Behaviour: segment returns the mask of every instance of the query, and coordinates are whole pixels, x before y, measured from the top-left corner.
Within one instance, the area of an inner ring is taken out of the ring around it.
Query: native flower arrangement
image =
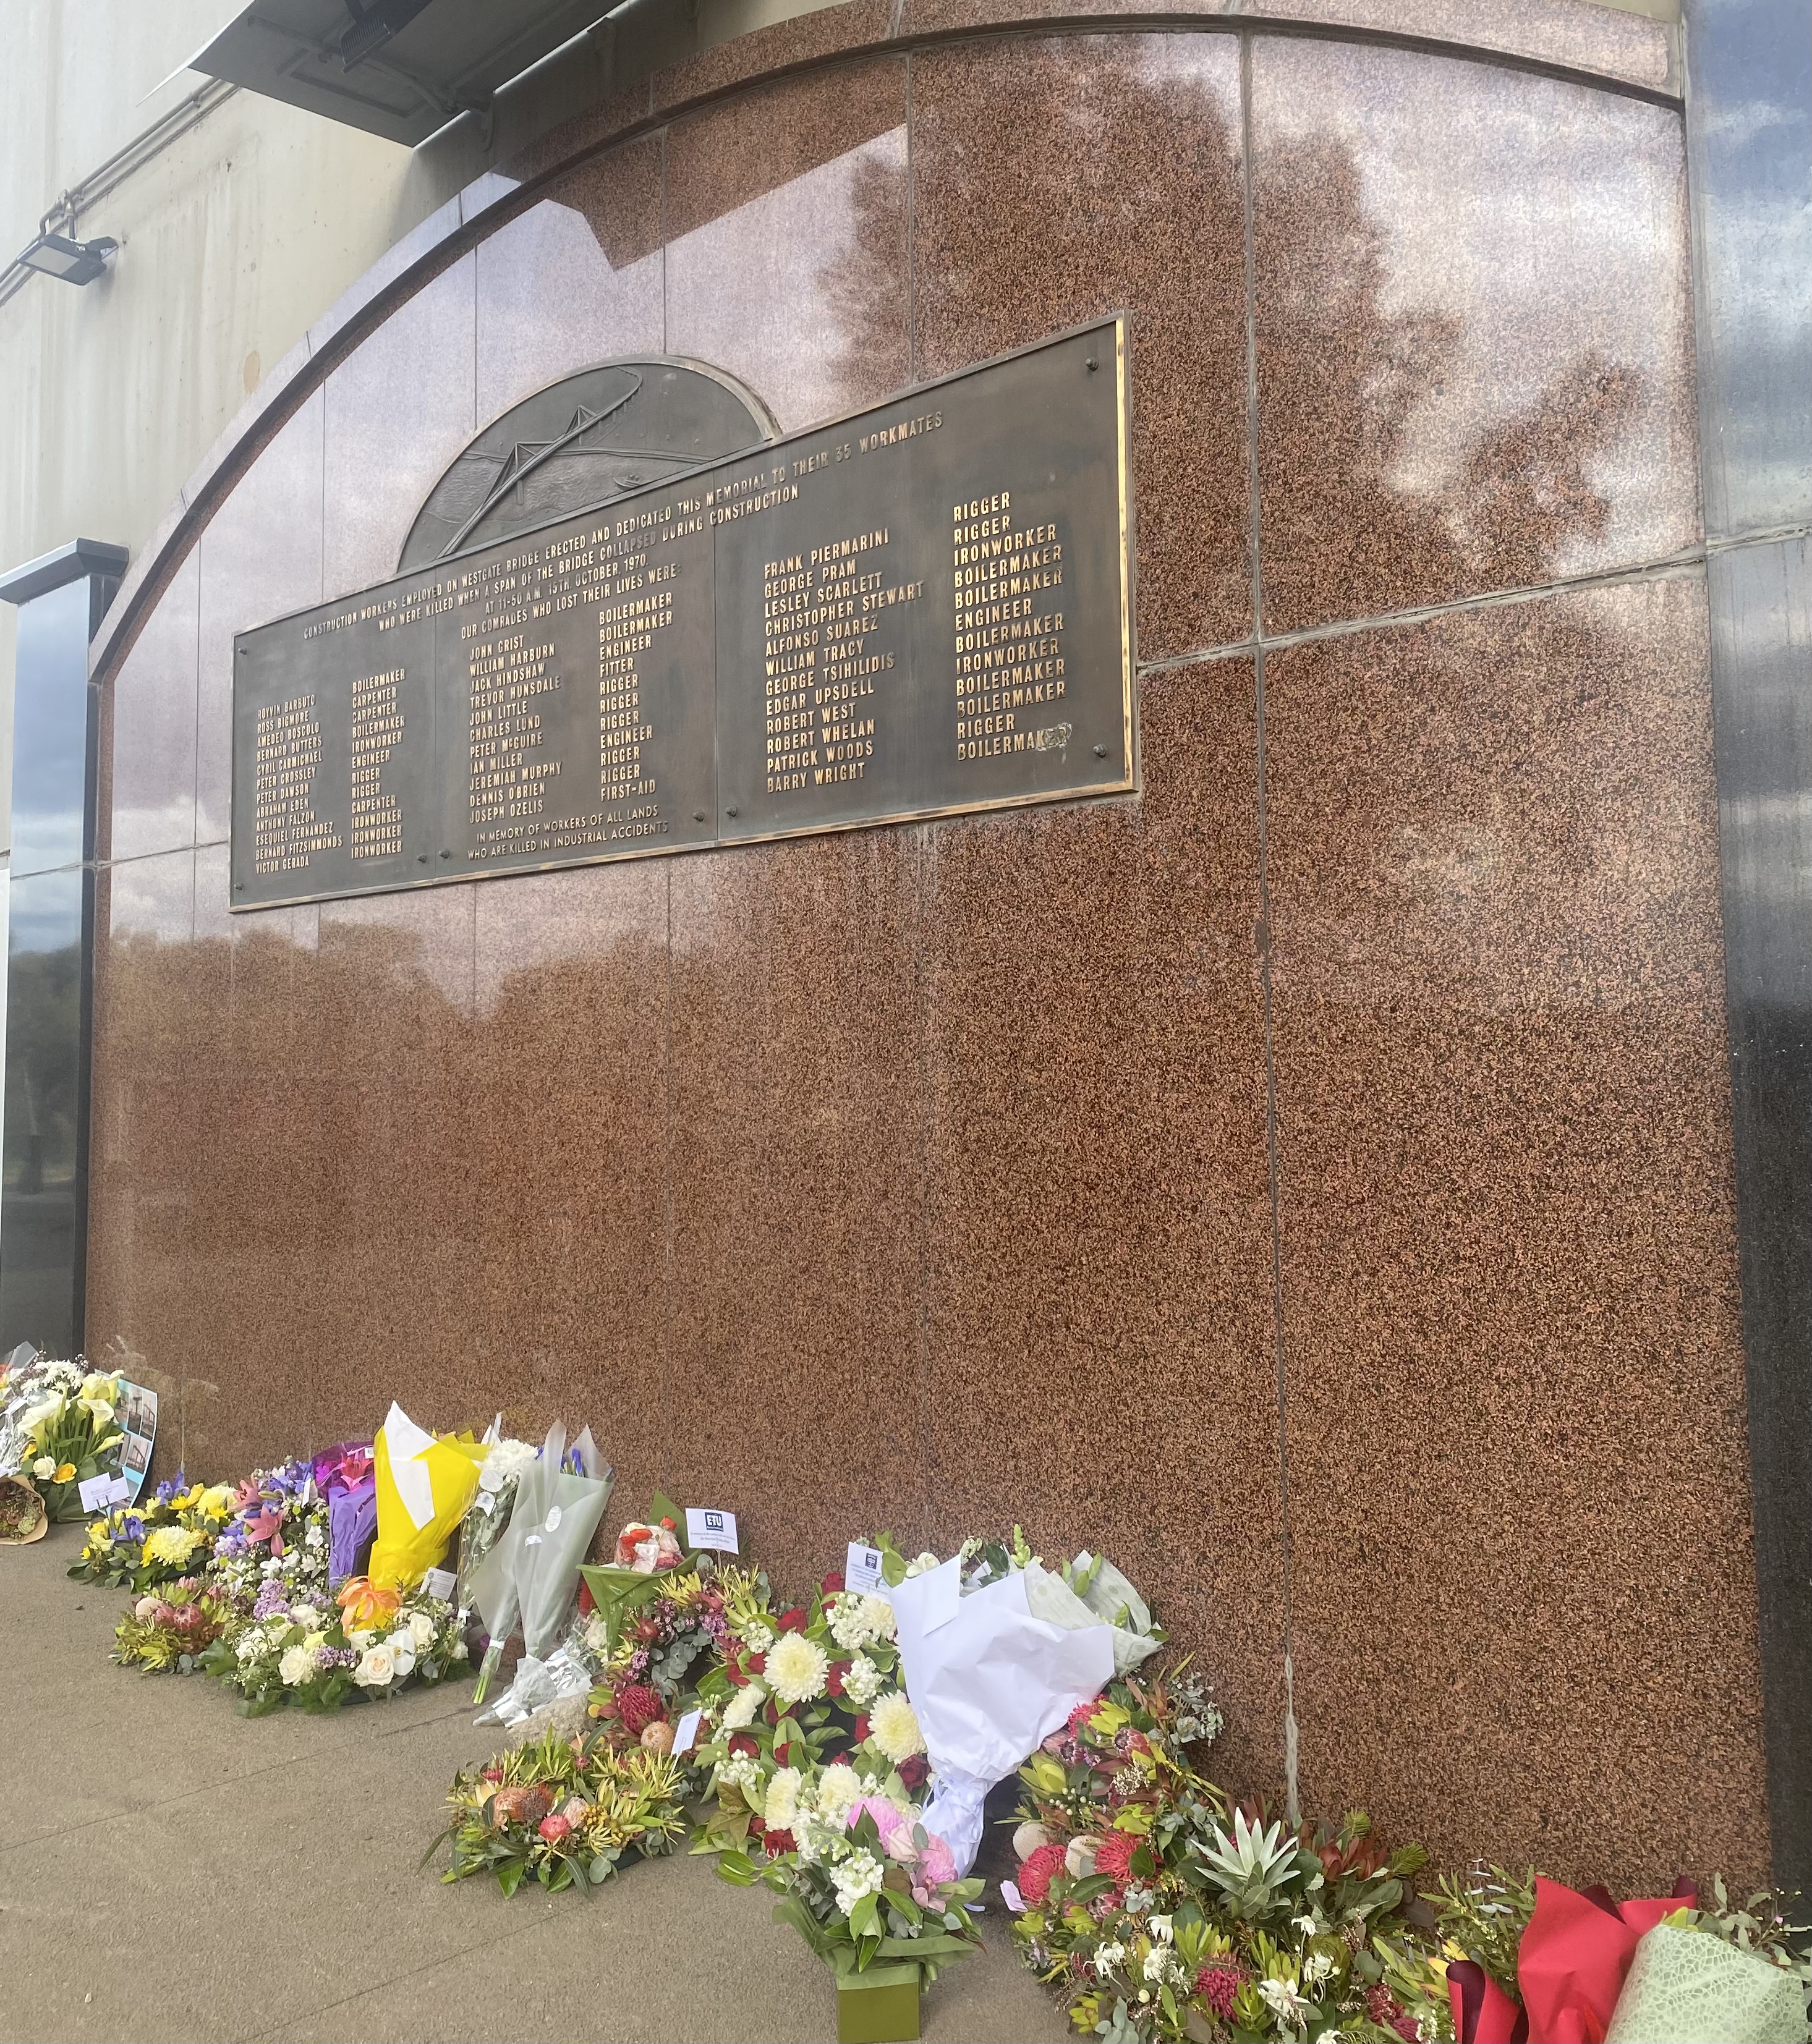
[[[203,1578],[182,1577],[143,1594],[117,1624],[110,1658],[122,1666],[135,1666],[148,1672],[190,1673],[198,1671],[203,1655],[233,1626],[240,1622],[240,1615],[230,1601],[220,1596]]]
[[[449,1883],[478,1873],[491,1873],[506,1896],[514,1894],[526,1877],[552,1892],[574,1886],[587,1894],[635,1858],[669,1853],[687,1830],[683,1768],[664,1754],[637,1746],[620,1752],[599,1737],[568,1739],[551,1731],[541,1738],[456,1776],[448,1800],[453,1820],[423,1856],[425,1866],[443,1842],[452,1841],[452,1862],[441,1878]]]
[[[688,1680],[702,1659],[712,1664],[730,1631],[726,1609],[730,1601],[766,1599],[766,1579],[755,1572],[712,1568],[706,1557],[697,1571],[664,1572],[656,1595],[617,1616],[617,1635],[612,1639],[610,1616],[598,1610],[582,1622],[585,1648],[603,1658],[588,1708],[612,1745],[620,1747],[633,1742],[663,1754],[672,1750],[674,1724],[688,1692]]]
[[[27,1380],[27,1401],[14,1416],[13,1426],[20,1466],[37,1485],[52,1521],[61,1522],[83,1516],[79,1485],[116,1467],[124,1433],[113,1423],[122,1389],[121,1378],[105,1372],[85,1372],[83,1358],[71,1362],[48,1362]]]
[[[188,1485],[181,1473],[160,1484],[150,1499],[140,1505],[117,1507],[91,1522],[80,1558],[67,1571],[72,1577],[140,1593],[203,1572],[212,1558],[216,1539],[236,1507],[232,1485]]]
[[[464,1632],[452,1605],[421,1590],[403,1593],[358,1577],[349,1580],[330,1603],[325,1593],[293,1590],[273,1577],[258,1593],[248,1621],[217,1642],[202,1658],[202,1668],[240,1695],[242,1713],[256,1717],[289,1705],[318,1714],[363,1696],[390,1697],[415,1682],[436,1684],[467,1658]]]
[[[1198,1772],[1191,1753],[1218,1729],[1220,1714],[1183,1673],[1141,1682],[1126,1678],[1078,1711],[1020,1772],[1026,1791],[1014,1842],[1021,1865],[1003,1893],[1017,1913],[1013,1934],[1025,1963],[1064,1993],[1076,2027],[1129,2044],[1133,2039],[1265,2040],[1294,2044],[1337,2034],[1344,2044],[1437,2038],[1445,2033],[1444,1969],[1410,1912],[1428,1921],[1407,1884],[1424,1859],[1414,1846],[1388,1855],[1374,1842],[1361,1813],[1334,1831],[1266,1820],[1263,1809],[1229,1811],[1225,1796]]]

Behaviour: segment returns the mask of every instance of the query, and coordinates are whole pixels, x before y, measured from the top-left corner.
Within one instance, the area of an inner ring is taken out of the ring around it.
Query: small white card
[[[79,1483],[79,1496],[84,1512],[102,1511],[115,1504],[129,1501],[134,1494],[134,1487],[129,1481],[117,1474],[104,1473]]]
[[[433,1568],[427,1571],[424,1578],[424,1587],[430,1596],[444,1601],[451,1601],[456,1589],[456,1577],[453,1572],[444,1569]]]
[[[890,1600],[890,1593],[882,1573],[883,1557],[880,1550],[854,1542],[848,1543],[844,1573],[846,1590]]]
[[[710,1549],[721,1553],[739,1554],[736,1514],[716,1508],[702,1509],[688,1508],[686,1512],[687,1545],[691,1547]]]
[[[692,1750],[696,1743],[698,1732],[702,1716],[701,1709],[694,1708],[683,1714],[675,1729],[672,1751],[675,1756],[682,1755]]]

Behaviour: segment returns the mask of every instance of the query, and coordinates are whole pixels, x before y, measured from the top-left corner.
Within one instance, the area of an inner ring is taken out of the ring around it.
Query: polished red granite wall
[[[170,1393],[171,1443],[210,1475],[371,1426],[393,1395],[433,1423],[591,1421],[633,1500],[656,1480],[737,1506],[760,1550],[801,1580],[875,1524],[933,1543],[1017,1520],[1052,1550],[1102,1540],[1151,1589],[1229,1707],[1222,1772],[1238,1788],[1282,1786],[1291,1724],[1306,1804],[1358,1800],[1453,1861],[1480,1853],[1629,1883],[1767,1862],[1702,580],[1661,564],[1697,536],[1681,126],[1673,106],[1458,56],[1215,29],[1025,33],[858,52],[729,90],[599,156],[452,262],[333,368],[217,511],[116,673],[97,1040],[90,1345],[124,1336]],[[1133,315],[1143,790],[1140,797],[229,917],[225,843],[231,634],[386,574],[425,490],[479,425],[567,369],[621,352],[700,355],[747,379],[789,428],[1121,306]],[[848,8],[771,33],[775,67],[856,34]]]

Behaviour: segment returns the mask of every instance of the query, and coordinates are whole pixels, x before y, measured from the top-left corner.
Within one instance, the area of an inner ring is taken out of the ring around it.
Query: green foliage
[[[1521,2004],[1516,1966],[1522,1938],[1535,1908],[1535,1870],[1526,1867],[1520,1876],[1497,1865],[1474,1865],[1464,1877],[1443,1876],[1425,1900],[1434,1907],[1439,1931],[1443,1937],[1481,1965],[1506,1994]]]

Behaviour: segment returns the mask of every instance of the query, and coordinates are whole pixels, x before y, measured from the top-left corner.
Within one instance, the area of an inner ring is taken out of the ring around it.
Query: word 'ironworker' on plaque
[[[454,548],[462,525],[507,533],[466,551],[448,551],[379,586],[239,635],[235,658],[232,905],[248,908],[1129,790],[1134,778],[1125,323],[1114,320],[1063,336],[825,426],[692,467],[558,522],[511,530],[511,476],[547,467],[512,443],[435,524]]]

